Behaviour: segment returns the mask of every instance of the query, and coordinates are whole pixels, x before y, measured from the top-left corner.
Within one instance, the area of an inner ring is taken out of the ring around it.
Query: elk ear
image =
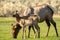
[[[17,27],[16,26],[12,24],[12,28],[13,30]]]
[[[15,15],[12,15],[12,17],[15,17]]]
[[[18,14],[18,10],[16,10],[16,14]]]
[[[10,25],[13,26],[13,24]]]
[[[15,27],[12,23],[11,25],[13,29]]]

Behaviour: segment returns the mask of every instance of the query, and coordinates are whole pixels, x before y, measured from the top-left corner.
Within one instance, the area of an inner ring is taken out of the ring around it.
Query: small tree
[[[48,0],[48,3],[51,4],[51,0]]]
[[[57,12],[58,14],[59,5],[60,7],[60,2],[58,0],[56,2],[56,6]]]

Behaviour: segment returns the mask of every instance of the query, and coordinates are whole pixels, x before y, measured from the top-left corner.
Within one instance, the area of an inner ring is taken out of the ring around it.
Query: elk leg
[[[26,39],[25,38],[25,29],[26,28],[22,27],[22,32],[23,30],[22,35],[22,40]]]
[[[31,26],[28,27],[29,30],[28,34],[28,38],[30,38],[30,34]]]
[[[38,38],[40,38],[40,26],[39,28],[38,24],[36,24],[35,27],[38,33]]]
[[[48,29],[46,37],[47,37],[50,29],[50,23],[48,19],[45,20],[48,27]]]
[[[58,33],[55,21],[53,19],[49,21],[53,24],[53,25],[55,29],[57,37],[58,37]]]
[[[32,27],[33,30],[35,35],[35,33],[34,26],[32,25],[30,26],[29,26],[28,30],[29,28],[28,37],[29,39],[30,37],[30,31]]]

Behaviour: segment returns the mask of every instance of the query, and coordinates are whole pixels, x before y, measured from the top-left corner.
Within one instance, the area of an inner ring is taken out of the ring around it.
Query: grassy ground
[[[41,35],[40,35],[41,37],[39,39],[37,38],[34,39],[34,34],[33,31],[31,30],[31,35],[30,38],[26,38],[26,40],[60,40],[60,18],[54,18],[54,19],[57,25],[57,29],[58,29],[59,37],[56,37],[55,30],[54,30],[54,27],[51,24],[50,31],[49,31],[49,36],[48,37],[45,37],[46,36],[46,32],[47,32],[47,26],[45,22],[42,23],[39,23],[40,29],[41,30]],[[11,18],[0,18],[0,40],[22,40],[22,30],[20,30],[17,39],[14,39],[12,38],[11,29],[13,27],[11,25],[12,23],[16,23],[14,22],[14,19]],[[28,31],[27,31],[27,34],[28,34]],[[28,29],[27,30],[28,30]]]

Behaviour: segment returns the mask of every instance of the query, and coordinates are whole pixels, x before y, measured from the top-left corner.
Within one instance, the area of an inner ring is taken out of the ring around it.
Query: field
[[[53,25],[51,25],[48,37],[44,37],[46,36],[47,28],[47,26],[45,22],[39,23],[41,33],[40,34],[40,38],[39,39],[37,38],[34,39],[34,34],[32,29],[31,28],[31,33],[30,38],[26,38],[26,40],[60,40],[60,18],[54,18],[55,22],[56,22],[59,35],[59,37],[56,37],[56,35]],[[17,39],[13,39],[12,36],[12,32],[11,28],[12,28],[11,24],[16,22],[13,20],[16,20],[10,17],[11,18],[6,18],[2,17],[4,18],[0,18],[0,40],[22,40],[22,30],[20,30],[18,35]],[[27,27],[27,35],[28,33],[28,25]]]

